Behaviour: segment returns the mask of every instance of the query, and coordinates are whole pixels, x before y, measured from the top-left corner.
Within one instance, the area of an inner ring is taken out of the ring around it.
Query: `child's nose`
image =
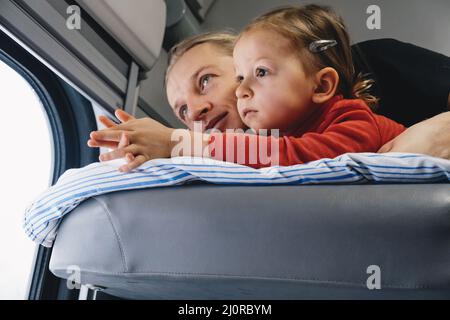
[[[241,83],[236,90],[236,97],[239,99],[247,99],[251,97],[252,97],[252,92],[250,88],[246,85]]]

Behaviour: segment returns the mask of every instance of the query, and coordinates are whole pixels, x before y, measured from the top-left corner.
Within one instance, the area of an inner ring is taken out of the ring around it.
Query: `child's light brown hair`
[[[292,43],[292,49],[298,52],[306,69],[306,72],[310,74],[325,67],[331,67],[336,70],[340,78],[337,93],[342,95],[346,98],[356,98],[364,100],[372,109],[376,107],[378,103],[378,99],[368,93],[368,89],[373,85],[374,81],[370,79],[365,79],[361,73],[356,76],[352,56],[349,36],[342,18],[333,11],[330,7],[315,5],[307,5],[302,7],[283,7],[269,12],[253,20],[241,33],[241,35],[257,28],[261,28],[275,31],[287,39]],[[315,53],[309,51],[309,45],[313,42],[319,40],[333,40],[337,41],[337,45],[321,52]]]

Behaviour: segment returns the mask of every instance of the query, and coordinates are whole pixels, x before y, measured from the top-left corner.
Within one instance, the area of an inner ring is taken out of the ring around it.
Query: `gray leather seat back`
[[[450,298],[450,185],[445,184],[429,185],[300,186],[256,187],[240,187],[199,185],[112,193],[89,199],[67,216],[62,223],[54,246],[50,267],[55,275],[67,278],[66,268],[71,265],[78,265],[82,273],[82,282],[107,287],[106,291],[120,297],[159,299],[287,299],[312,298]],[[369,290],[366,285],[368,277],[367,267],[377,265],[381,272],[381,290]]]

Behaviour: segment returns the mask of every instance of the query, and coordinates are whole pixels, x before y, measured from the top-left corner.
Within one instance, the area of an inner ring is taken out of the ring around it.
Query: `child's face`
[[[298,55],[289,45],[289,41],[274,31],[257,29],[245,33],[236,44],[233,55],[236,72],[240,84],[236,91],[238,110],[243,122],[252,129],[278,129],[283,133],[288,133],[298,128],[302,122],[311,112],[314,106],[312,99],[314,91],[314,82],[313,77],[307,76]]]

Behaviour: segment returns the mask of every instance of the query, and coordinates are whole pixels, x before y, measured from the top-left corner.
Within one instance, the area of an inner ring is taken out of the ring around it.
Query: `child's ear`
[[[320,104],[324,103],[333,97],[336,93],[337,88],[339,83],[339,76],[336,70],[330,67],[326,67],[317,72],[315,76],[315,88],[312,100],[315,104]]]

